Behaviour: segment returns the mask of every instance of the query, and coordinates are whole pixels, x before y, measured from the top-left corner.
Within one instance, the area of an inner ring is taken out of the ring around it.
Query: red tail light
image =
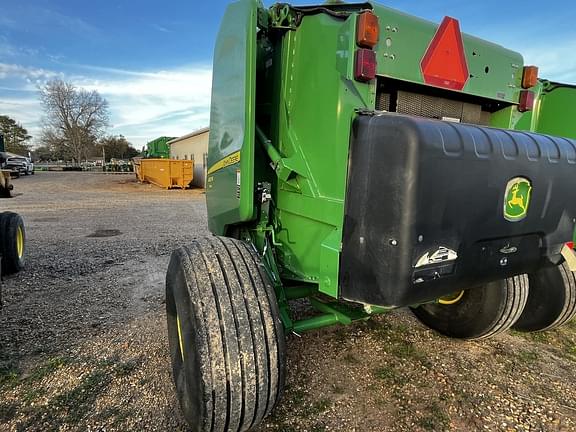
[[[518,111],[523,112],[531,111],[533,109],[535,96],[533,92],[528,90],[524,90],[520,92],[520,96],[519,100]]]
[[[366,82],[370,81],[376,77],[376,56],[374,51],[367,49],[360,48],[356,51],[355,56],[355,60],[354,77],[357,81]]]
[[[575,249],[574,246],[574,242],[569,242],[565,244],[571,249]]]

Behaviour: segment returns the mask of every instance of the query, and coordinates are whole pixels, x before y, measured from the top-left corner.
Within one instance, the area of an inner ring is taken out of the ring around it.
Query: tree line
[[[5,115],[0,115],[0,131],[4,136],[6,151],[26,156],[30,150],[37,160],[61,160],[79,163],[87,159],[98,157],[125,159],[136,156],[140,153],[121,135],[107,135],[106,131],[109,126],[109,108],[108,103],[96,90],[90,91],[77,87],[70,83],[58,79],[47,82],[44,86],[39,88],[39,95],[44,114],[42,122],[42,130],[38,140],[40,145],[33,150],[30,144],[31,137],[23,126],[15,120]]]

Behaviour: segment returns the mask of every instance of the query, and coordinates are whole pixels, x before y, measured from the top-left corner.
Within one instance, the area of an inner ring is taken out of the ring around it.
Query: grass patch
[[[542,332],[521,332],[513,330],[512,329],[511,334],[512,334],[530,341],[539,343],[548,344],[552,341],[549,333],[541,331]]]
[[[450,429],[450,417],[442,407],[435,403],[434,403],[427,407],[427,414],[417,419],[416,423],[421,427],[426,430],[433,431],[442,431]]]
[[[127,410],[123,410],[117,407],[108,407],[99,413],[97,417],[99,421],[105,421],[112,420],[111,424],[114,426],[118,426],[120,425],[130,418],[133,414],[132,412]]]
[[[140,367],[141,363],[141,359],[131,359],[124,362],[120,362],[116,364],[114,368],[116,376],[121,377],[125,377],[130,375]]]
[[[37,400],[46,394],[46,389],[42,387],[29,387],[27,386],[23,392],[21,398],[24,403],[29,404]]]
[[[17,413],[17,410],[18,406],[14,403],[10,403],[0,402],[0,423],[9,421],[15,417]]]
[[[390,364],[385,366],[381,367],[374,371],[374,375],[378,378],[387,381],[398,384],[400,381],[400,376],[396,370]]]
[[[29,405],[23,409],[28,416],[23,426],[24,430],[40,423],[49,424],[45,430],[50,431],[59,430],[60,426],[65,424],[78,426],[91,412],[97,399],[104,393],[114,379],[126,377],[138,369],[141,363],[141,359],[131,359],[127,361],[120,361],[117,356],[99,361],[93,366],[93,370],[82,378],[76,386],[51,398],[46,405],[35,406]],[[69,359],[60,357],[51,359],[45,364],[35,369],[25,381],[27,387],[21,399],[25,402],[32,402],[45,394],[45,389],[30,386],[62,367],[70,363]],[[125,421],[129,414],[112,408],[98,416],[103,419],[114,418],[114,424],[119,424]]]
[[[528,350],[524,350],[519,352],[516,356],[518,360],[522,362],[522,363],[531,364],[535,363],[539,358],[538,353],[534,351]]]
[[[346,393],[346,387],[343,386],[338,384],[333,384],[333,392],[336,394],[341,395]]]
[[[49,405],[54,411],[59,411],[64,413],[64,417],[63,421],[66,423],[76,423],[80,420],[93,408],[93,404],[101,393],[107,388],[112,379],[107,371],[101,370],[96,370],[91,373],[82,380],[79,385],[71,390],[58,395],[53,399]]]
[[[432,366],[431,362],[430,362],[425,353],[417,348],[411,341],[401,340],[391,346],[390,349],[391,353],[397,357],[404,359],[420,361],[419,362],[423,365],[428,368]]]
[[[18,384],[19,380],[20,374],[19,370],[15,367],[11,365],[7,366],[0,367],[0,390],[9,389],[13,388]]]
[[[343,360],[347,363],[353,365],[359,364],[360,362],[353,354],[349,353],[348,353],[344,355]]]
[[[332,403],[329,399],[324,398],[319,400],[312,403],[305,411],[305,416],[308,417],[320,414],[324,412],[330,407]]]
[[[34,382],[39,381],[50,375],[59,369],[71,363],[71,359],[69,358],[63,357],[55,357],[48,360],[42,365],[34,369],[30,375],[26,379],[27,382]]]

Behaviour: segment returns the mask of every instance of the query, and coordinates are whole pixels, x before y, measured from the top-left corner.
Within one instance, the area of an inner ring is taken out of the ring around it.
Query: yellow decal
[[[508,182],[504,196],[504,218],[509,221],[514,222],[519,221],[525,218],[527,214],[530,202],[532,187],[530,180],[523,177],[515,177]]]
[[[240,162],[240,151],[236,151],[220,160],[214,164],[209,168],[207,173],[209,175],[219,170],[235,164]]]

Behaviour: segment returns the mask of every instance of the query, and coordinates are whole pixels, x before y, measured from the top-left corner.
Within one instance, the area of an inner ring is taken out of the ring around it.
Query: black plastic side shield
[[[344,299],[376,305],[403,306],[429,300],[482,283],[533,270],[546,263],[559,261],[562,246],[573,237],[576,212],[576,141],[536,134],[445,122],[395,114],[359,115],[354,122],[350,153],[343,245],[340,269],[341,294]]]

